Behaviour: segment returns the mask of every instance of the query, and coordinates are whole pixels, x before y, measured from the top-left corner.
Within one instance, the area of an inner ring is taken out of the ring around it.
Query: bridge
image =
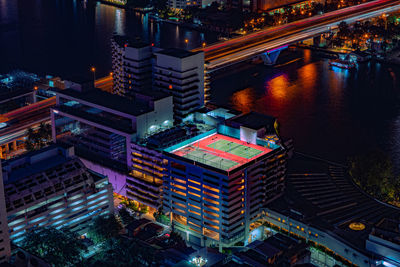
[[[281,50],[286,48],[291,44],[297,43],[320,35],[321,34],[328,32],[337,27],[339,22],[344,21],[350,24],[360,20],[376,17],[384,13],[392,12],[400,9],[400,0],[376,0],[370,2],[338,10],[283,25],[267,28],[259,31],[226,41],[213,44],[202,48],[195,49],[192,51],[202,51],[205,53],[206,71],[208,73],[221,69],[252,58],[260,56],[268,66],[275,64]]]

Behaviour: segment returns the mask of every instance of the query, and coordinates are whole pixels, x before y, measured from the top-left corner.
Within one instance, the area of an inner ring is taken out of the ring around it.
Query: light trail
[[[400,0],[378,0],[363,4],[331,12],[321,15],[279,26],[273,27],[223,42],[217,43],[204,48],[192,50],[194,51],[204,51],[207,64],[207,69],[211,71],[243,61],[267,51],[286,45],[305,40],[326,32],[329,30],[337,27],[338,22],[345,21],[348,23],[353,23],[360,20],[376,17],[384,13],[392,12],[400,9]]]

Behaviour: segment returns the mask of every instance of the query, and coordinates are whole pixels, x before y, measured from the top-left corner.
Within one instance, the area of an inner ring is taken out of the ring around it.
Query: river
[[[396,166],[400,166],[400,108],[399,104],[400,76],[400,68],[373,62],[360,65],[357,70],[352,71],[330,68],[327,60],[318,57],[309,50],[302,50],[295,52],[285,52],[280,64],[272,69],[261,65],[252,65],[230,71],[218,77],[211,83],[212,101],[244,111],[254,110],[277,117],[280,123],[282,136],[293,138],[296,150],[340,162],[345,162],[348,156],[369,151],[377,147],[392,156]],[[50,74],[68,78],[91,74],[89,70],[91,66],[97,67],[97,75],[107,74],[111,68],[110,39],[113,33],[134,35],[162,47],[172,47],[191,48],[200,46],[202,42],[211,43],[217,41],[217,36],[181,28],[173,24],[153,22],[146,16],[103,4],[86,4],[80,0],[0,0],[0,73],[18,68],[42,74]],[[286,65],[285,54],[291,58],[292,63]]]

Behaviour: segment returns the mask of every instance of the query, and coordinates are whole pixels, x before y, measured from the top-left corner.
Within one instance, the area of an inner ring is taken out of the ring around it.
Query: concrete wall
[[[105,167],[87,160],[82,158],[80,158],[80,159],[85,166],[89,169],[96,172],[101,174],[107,176],[109,181],[112,185],[113,187],[113,192],[117,193],[121,195],[126,196],[126,191],[125,187],[126,183],[126,179],[127,175]]]
[[[142,138],[153,130],[153,131],[160,127],[172,126],[173,120],[173,103],[172,96],[165,98],[161,99],[154,102],[154,111],[138,116],[136,121],[137,131],[137,137]],[[166,125],[166,121],[170,122]],[[153,126],[152,130],[149,128]]]

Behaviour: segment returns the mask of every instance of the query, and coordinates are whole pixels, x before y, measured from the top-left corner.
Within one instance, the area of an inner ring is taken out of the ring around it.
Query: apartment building
[[[166,49],[155,52],[154,75],[154,86],[156,88],[173,95],[174,113],[174,119],[177,121],[181,121],[190,113],[204,105],[204,52],[192,52],[181,49],[172,48],[170,49]]]
[[[113,93],[116,94],[128,97],[132,97],[134,91],[142,91],[151,88],[152,80],[152,46],[138,39],[130,38],[126,36],[114,35],[111,40],[112,56],[113,82]]]
[[[54,145],[44,149],[26,154],[17,158],[6,161],[2,164],[2,174],[4,185],[4,191],[5,207],[9,238],[12,242],[17,243],[23,238],[25,232],[32,227],[43,227],[50,226],[58,228],[66,227],[81,234],[85,233],[88,223],[96,216],[113,212],[113,193],[107,177],[88,170],[74,153],[73,147],[62,147]]]
[[[177,229],[186,235],[188,241],[202,246],[214,244],[220,247],[231,246],[240,241],[248,241],[250,231],[255,227],[254,223],[261,215],[262,210],[267,204],[281,195],[284,189],[284,179],[286,171],[286,151],[283,146],[266,140],[257,136],[257,133],[265,132],[266,127],[255,127],[242,121],[243,114],[230,119],[231,122],[238,121],[239,129],[232,126],[220,125],[216,128],[200,134],[164,150],[165,158],[169,160],[164,181],[164,194],[163,209],[170,217]],[[247,120],[251,121],[254,114],[247,114]]]

